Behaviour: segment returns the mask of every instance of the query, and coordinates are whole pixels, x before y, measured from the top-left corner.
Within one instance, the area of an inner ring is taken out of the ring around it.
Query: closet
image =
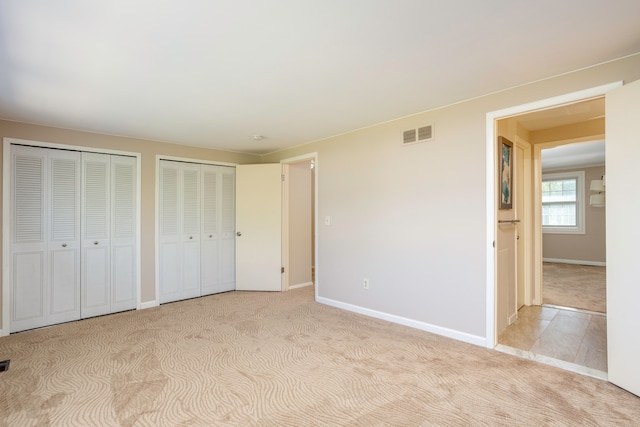
[[[166,303],[235,289],[235,169],[231,167],[202,164],[168,160],[159,160],[159,273],[160,303]]]
[[[136,304],[137,251],[136,247],[137,159],[133,157],[18,145],[11,145],[11,237],[10,250],[11,322],[10,331],[13,332],[135,308]]]

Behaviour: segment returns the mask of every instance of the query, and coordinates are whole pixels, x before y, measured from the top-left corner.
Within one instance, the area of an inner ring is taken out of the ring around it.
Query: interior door
[[[640,223],[637,218],[640,207],[640,192],[637,188],[640,178],[640,169],[637,164],[640,157],[640,131],[637,126],[638,112],[640,105],[640,81],[632,83],[613,90],[606,95],[606,133],[607,141],[606,164],[606,192],[607,314],[608,377],[611,382],[635,394],[640,396],[640,341],[636,339],[635,332],[640,322],[640,311],[637,306],[640,299],[638,246],[640,241]]]
[[[111,305],[110,312],[117,312],[136,308],[137,292],[137,248],[136,244],[137,228],[136,214],[137,204],[137,159],[133,157],[111,155],[111,210],[110,214],[111,220],[111,250],[110,254],[111,260]]]
[[[255,291],[281,291],[281,222],[282,202],[281,187],[281,164],[261,164],[259,165],[240,165],[236,169],[236,290]]]
[[[498,160],[496,164],[500,165],[497,180],[502,190],[503,184],[510,190],[504,192],[504,197],[502,191],[498,191],[498,206],[496,234],[496,260],[497,268],[496,275],[497,283],[496,336],[514,321],[517,314],[516,306],[517,302],[516,295],[517,278],[516,274],[517,250],[517,230],[516,205],[513,199],[515,158],[515,146],[505,138],[499,137],[497,150]],[[503,152],[505,145],[510,148]],[[503,166],[503,158],[506,162]]]
[[[110,313],[110,224],[110,196],[109,192],[110,188],[110,156],[106,154],[90,153],[82,153],[83,178],[82,183],[82,250],[81,317],[85,318]]]
[[[233,167],[209,165],[201,165],[202,181],[202,216],[201,249],[202,280],[201,291],[202,295],[235,290],[235,171]]]

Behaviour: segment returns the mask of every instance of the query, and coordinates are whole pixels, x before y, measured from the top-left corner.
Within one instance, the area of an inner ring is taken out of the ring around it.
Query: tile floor
[[[525,306],[518,311],[518,320],[511,325],[500,335],[498,340],[499,344],[528,352],[537,355],[570,363],[606,373],[607,369],[606,314],[552,306]]]

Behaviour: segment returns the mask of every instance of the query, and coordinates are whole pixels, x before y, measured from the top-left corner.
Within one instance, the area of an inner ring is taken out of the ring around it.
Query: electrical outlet
[[[368,278],[364,278],[363,281],[363,289],[364,289],[368,290],[369,288],[369,280]]]

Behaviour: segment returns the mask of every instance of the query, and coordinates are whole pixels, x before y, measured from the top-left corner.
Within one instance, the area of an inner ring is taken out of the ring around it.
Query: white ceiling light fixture
[[[262,135],[256,134],[255,133],[252,137],[252,139],[256,141],[260,141],[266,139],[266,137]]]
[[[594,207],[605,207],[605,202],[606,180],[604,174],[600,180],[592,180],[590,184],[590,191],[596,193],[590,196],[590,205]]]

